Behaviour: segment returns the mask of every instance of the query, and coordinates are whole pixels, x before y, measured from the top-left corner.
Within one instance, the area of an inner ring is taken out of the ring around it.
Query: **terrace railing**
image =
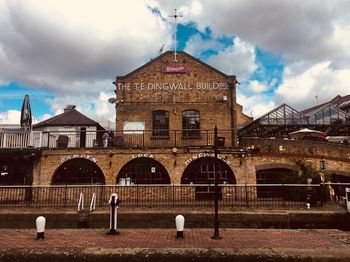
[[[139,207],[182,207],[209,206],[213,205],[213,198],[214,194],[213,185],[203,184],[198,185],[132,185],[128,186],[112,185],[86,185],[78,186],[74,185],[50,186],[0,186],[0,207],[77,207],[79,200],[79,196],[83,193],[86,199],[91,199],[94,195],[96,207],[106,207],[111,194],[116,192],[121,202],[121,206]],[[344,201],[345,191],[345,187],[350,187],[350,184],[338,184],[311,185],[297,184],[275,185],[251,185],[247,184],[227,185],[219,185],[219,202],[220,206],[233,207],[257,207],[261,206],[274,207],[306,207],[306,202],[310,200],[311,206],[321,201],[327,201],[340,202]],[[335,195],[331,192],[337,192]]]
[[[117,148],[158,148],[205,147],[214,145],[214,130],[155,130],[135,131],[130,130],[126,131],[109,133],[107,146]],[[27,147],[42,148],[85,148],[104,147],[103,136],[106,131],[31,131],[33,132],[0,130],[0,148],[23,148]],[[229,147],[234,146],[233,141],[233,130],[219,130],[218,135],[222,146]]]

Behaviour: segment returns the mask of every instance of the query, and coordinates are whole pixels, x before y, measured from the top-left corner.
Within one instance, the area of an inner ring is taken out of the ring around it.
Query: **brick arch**
[[[95,162],[85,158],[74,158],[65,161],[58,166],[55,171],[51,179],[51,184],[105,184],[105,177],[101,169]]]
[[[324,173],[327,174],[334,174],[343,176],[348,177],[350,177],[350,173],[349,171],[335,170],[325,170]]]
[[[256,171],[264,170],[269,169],[287,169],[295,171],[299,171],[300,169],[301,168],[297,165],[290,164],[284,163],[267,163],[269,164],[264,164],[256,165],[255,168]]]
[[[185,168],[181,177],[181,184],[187,184],[191,183],[198,184],[209,184],[214,182],[214,169],[215,167],[218,174],[218,183],[223,183],[236,184],[236,178],[232,169],[226,162],[221,159],[210,157],[201,157],[189,163],[189,165]]]
[[[141,184],[170,184],[171,182],[169,174],[167,170],[162,163],[152,158],[146,157],[138,157],[127,162],[122,166],[117,175],[116,180],[117,185],[120,181],[120,179],[125,179],[130,178],[130,183]]]

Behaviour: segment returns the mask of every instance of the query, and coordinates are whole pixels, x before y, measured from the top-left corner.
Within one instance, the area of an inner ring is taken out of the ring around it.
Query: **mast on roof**
[[[177,19],[178,17],[182,17],[182,15],[177,14],[177,10],[175,8],[174,13],[174,15],[170,15],[169,17],[173,17],[175,21],[175,41],[174,56],[174,62],[177,62],[177,56],[176,58],[177,54],[176,50],[177,44]]]

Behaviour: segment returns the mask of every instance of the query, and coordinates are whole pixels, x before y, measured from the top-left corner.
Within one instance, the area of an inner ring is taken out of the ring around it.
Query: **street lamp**
[[[220,235],[219,234],[219,226],[218,207],[218,179],[217,174],[216,165],[218,161],[218,136],[217,131],[218,133],[217,126],[215,126],[214,131],[214,154],[215,158],[214,167],[214,207],[215,209],[214,214],[215,212],[214,219],[214,235],[210,238],[217,240],[221,239]]]
[[[320,193],[319,195],[320,199],[321,205],[322,207],[324,203],[325,205],[325,197],[324,180],[325,182],[324,172],[326,168],[326,164],[324,159],[321,159],[320,162],[320,171],[321,169],[320,176]]]

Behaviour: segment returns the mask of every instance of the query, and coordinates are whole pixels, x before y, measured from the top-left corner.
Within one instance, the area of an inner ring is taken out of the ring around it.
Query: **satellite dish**
[[[116,98],[112,97],[108,99],[108,102],[112,104],[116,103],[117,99],[116,101]]]

